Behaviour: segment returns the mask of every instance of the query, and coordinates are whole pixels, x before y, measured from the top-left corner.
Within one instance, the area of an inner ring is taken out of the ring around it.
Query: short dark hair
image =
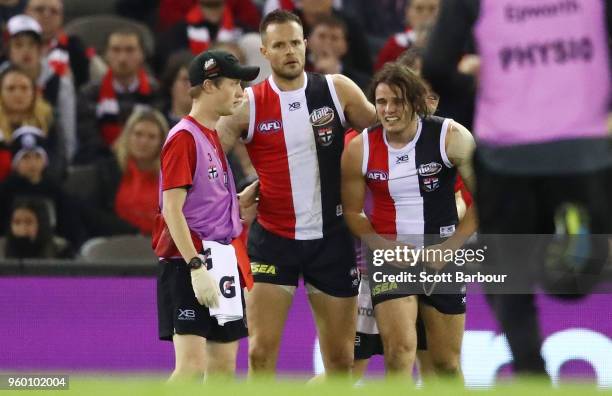
[[[281,9],[277,9],[265,15],[260,24],[259,31],[263,39],[265,33],[268,26],[274,24],[280,24],[292,22],[296,22],[298,24],[303,28],[302,22],[298,15],[294,13]]]
[[[108,45],[109,47],[110,40],[113,35],[132,36],[136,36],[140,48],[145,54],[146,52],[144,44],[144,40],[141,33],[136,29],[128,26],[124,26],[111,31],[106,37],[104,47],[104,52],[108,51]]]
[[[412,111],[421,117],[426,117],[430,115],[426,100],[426,96],[428,91],[426,84],[423,79],[407,67],[397,62],[388,63],[378,72],[374,76],[371,83],[368,96],[372,103],[375,103],[375,90],[379,84],[384,83],[393,88],[399,89],[402,99],[411,105]]]
[[[310,31],[314,31],[320,25],[333,28],[338,28],[342,30],[346,41],[348,39],[348,29],[346,23],[341,19],[333,15],[320,15]]]
[[[397,62],[411,69],[416,72],[417,61],[422,60],[424,53],[424,48],[416,46],[411,46],[401,54],[397,60]]]
[[[164,71],[161,77],[161,91],[163,95],[169,98],[171,94],[172,87],[181,69],[185,68],[187,71],[193,58],[192,52],[186,50],[181,50],[170,56],[167,63]]]

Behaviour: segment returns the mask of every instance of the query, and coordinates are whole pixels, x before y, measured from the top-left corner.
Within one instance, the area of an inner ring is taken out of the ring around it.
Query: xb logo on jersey
[[[280,121],[276,120],[270,120],[268,121],[260,122],[257,128],[259,132],[264,133],[269,133],[276,132],[280,130],[282,126]]]
[[[375,181],[387,181],[388,179],[388,173],[383,171],[377,170],[372,170],[367,173],[366,178]]]
[[[404,154],[406,155],[398,156],[396,158],[396,164],[400,164],[405,163],[409,161],[409,156],[408,154]]]

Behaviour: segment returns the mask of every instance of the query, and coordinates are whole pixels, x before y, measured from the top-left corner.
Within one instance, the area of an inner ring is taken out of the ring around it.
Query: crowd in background
[[[134,24],[119,24],[105,38],[103,47],[97,50],[86,40],[97,32],[71,34],[64,19],[72,2],[57,0],[0,0],[0,23],[4,32],[0,55],[0,233],[3,237],[6,257],[74,257],[87,240],[97,237],[130,234],[150,235],[158,208],[159,155],[168,130],[189,112],[191,103],[187,68],[192,56],[204,50],[218,47],[233,53],[244,63],[262,66],[259,82],[270,74],[269,66],[259,53],[260,40],[258,26],[262,15],[276,8],[291,9],[302,19],[308,44],[306,70],[315,72],[345,74],[365,91],[374,72],[409,50],[417,68],[428,33],[435,20],[441,0],[119,0],[114,2],[115,16],[133,20]],[[459,98],[441,98],[439,115],[453,118],[470,128],[473,87],[468,87]],[[251,179],[232,160],[239,189]]]

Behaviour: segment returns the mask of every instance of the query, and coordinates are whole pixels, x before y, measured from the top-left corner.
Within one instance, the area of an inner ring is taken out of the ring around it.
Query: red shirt
[[[197,157],[195,143],[193,136],[187,131],[178,131],[164,146],[161,153],[162,191],[164,191],[175,188],[189,188],[192,184],[193,178],[195,173]],[[167,226],[158,206],[153,233],[153,247],[158,257],[173,258],[182,257],[171,238]],[[198,252],[202,250],[202,242],[192,231],[191,238],[195,248]]]
[[[146,235],[151,235],[157,210],[157,198],[159,185],[157,172],[148,171],[140,171],[133,160],[129,160],[127,166],[120,183],[115,200],[115,211],[120,218],[133,225],[139,228],[140,232]]]
[[[10,150],[0,147],[0,182],[7,178],[11,171],[12,154],[11,154]]]
[[[465,185],[460,175],[458,174],[456,179],[455,188],[455,192],[460,191],[467,208],[469,208],[472,204],[473,200],[472,195]]]
[[[413,35],[410,30],[409,30],[395,34],[390,37],[379,52],[377,58],[374,68],[375,71],[380,70],[386,63],[395,61],[405,51],[412,45]]]

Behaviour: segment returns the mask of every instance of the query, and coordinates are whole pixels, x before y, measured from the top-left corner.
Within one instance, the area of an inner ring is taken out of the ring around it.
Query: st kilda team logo
[[[323,147],[329,146],[333,141],[334,136],[332,122],[335,116],[332,108],[325,106],[312,111],[309,117],[311,125],[313,126],[317,141]]]

